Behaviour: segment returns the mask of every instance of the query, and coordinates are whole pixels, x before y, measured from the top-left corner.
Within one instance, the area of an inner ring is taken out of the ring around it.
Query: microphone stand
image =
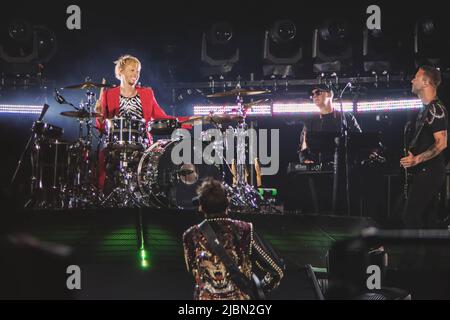
[[[79,111],[82,109],[78,107],[67,101],[63,96],[59,94],[59,93],[55,88],[55,100],[60,104],[66,104],[72,106],[75,110]]]
[[[341,142],[342,138],[344,140],[345,174],[345,185],[347,210],[347,214],[349,217],[351,212],[350,207],[349,177],[348,147],[348,125],[347,120],[344,113],[343,104],[342,98],[344,93],[347,89],[351,87],[350,81],[339,94],[339,101],[341,116],[340,137],[335,139],[336,146],[335,150],[334,161],[334,168],[333,173],[334,177],[333,182],[333,212],[336,213],[337,209],[338,190],[339,182],[339,169],[340,167],[339,154]]]

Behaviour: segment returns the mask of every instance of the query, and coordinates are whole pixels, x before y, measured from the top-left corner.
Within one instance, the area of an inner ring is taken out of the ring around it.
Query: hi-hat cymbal
[[[250,90],[238,88],[236,88],[229,91],[215,93],[213,94],[207,95],[208,98],[221,97],[238,96],[236,95],[245,96],[259,95],[261,94],[270,93],[270,91],[266,90]]]
[[[105,84],[89,82],[84,82],[84,83],[73,85],[67,86],[63,88],[66,89],[84,89],[101,88],[106,88],[111,86],[109,84]]]
[[[77,118],[81,119],[88,118],[95,118],[102,117],[102,115],[94,112],[90,113],[86,111],[82,110],[78,111],[69,111],[61,112],[60,115],[73,118]]]

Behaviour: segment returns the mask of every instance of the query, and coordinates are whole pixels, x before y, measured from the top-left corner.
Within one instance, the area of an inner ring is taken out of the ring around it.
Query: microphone
[[[55,89],[55,100],[60,104],[65,104],[67,102],[64,97],[60,95],[57,89]]]
[[[48,104],[44,104],[43,108],[39,117],[37,121],[39,122],[42,121],[43,118],[49,108],[49,105]]]

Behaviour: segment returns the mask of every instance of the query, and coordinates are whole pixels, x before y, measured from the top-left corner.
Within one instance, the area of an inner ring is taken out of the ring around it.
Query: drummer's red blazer
[[[120,87],[115,87],[103,91],[101,98],[101,104],[103,119],[97,117],[96,126],[100,131],[104,131],[105,125],[105,119],[109,119],[119,115],[120,101]],[[141,100],[143,112],[143,116],[147,123],[149,120],[172,119],[176,117],[167,115],[157,102],[154,96],[152,88],[136,87],[137,92],[139,95]],[[99,151],[99,167],[98,180],[100,189],[103,189],[105,178],[105,157],[104,150]],[[181,121],[187,120],[190,117],[177,117]],[[183,126],[183,128],[191,128],[188,126]],[[151,142],[151,137],[149,134],[149,138]]]
[[[143,87],[136,87],[137,92],[139,95],[141,100],[143,112],[143,116],[146,121],[171,118],[175,118],[174,117],[167,115],[163,109],[159,105],[156,100],[152,89]],[[120,99],[120,87],[113,87],[115,88],[108,89],[103,92],[101,99],[102,114],[106,120],[107,119],[112,118],[119,115]],[[97,128],[101,129],[104,128],[104,122],[101,118],[97,118]],[[180,121],[181,120],[186,117],[179,117]]]

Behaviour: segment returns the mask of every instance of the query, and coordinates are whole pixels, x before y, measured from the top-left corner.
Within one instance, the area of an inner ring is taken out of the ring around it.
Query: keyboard
[[[314,164],[294,163],[289,163],[287,170],[287,174],[294,173],[315,173],[313,172],[320,173],[326,173],[333,172],[328,170],[324,170],[322,164]]]

